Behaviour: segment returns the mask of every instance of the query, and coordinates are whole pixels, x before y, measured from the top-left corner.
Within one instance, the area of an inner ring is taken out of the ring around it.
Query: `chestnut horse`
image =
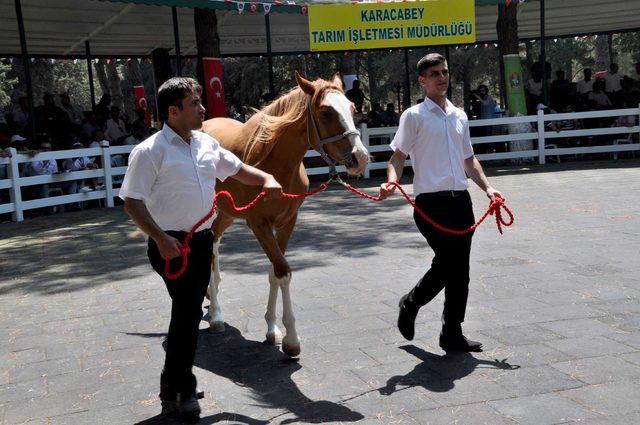
[[[346,98],[341,78],[337,73],[331,81],[322,80],[308,81],[296,72],[297,87],[276,100],[254,115],[244,124],[231,119],[215,118],[204,122],[203,130],[219,141],[222,146],[235,154],[246,163],[272,174],[282,186],[285,193],[307,194],[309,181],[302,161],[310,146],[318,152],[334,172],[335,163],[344,165],[351,175],[361,174],[366,168],[369,156],[354,125],[354,105]],[[212,226],[215,237],[209,296],[210,329],[214,332],[224,332],[224,323],[217,297],[220,282],[219,249],[221,236],[235,219],[244,219],[258,240],[272,265],[268,278],[270,287],[265,317],[267,324],[266,338],[269,343],[282,345],[283,352],[292,357],[300,354],[300,344],[296,330],[290,294],[291,269],[284,255],[296,222],[298,210],[303,199],[278,199],[258,203],[255,208],[241,213],[233,213],[226,202],[220,202],[218,214]],[[260,192],[260,188],[247,186],[231,178],[217,184],[217,190],[229,190],[238,206],[247,204]],[[282,292],[283,308],[282,321],[286,331],[284,338],[276,323],[276,305],[279,288]]]

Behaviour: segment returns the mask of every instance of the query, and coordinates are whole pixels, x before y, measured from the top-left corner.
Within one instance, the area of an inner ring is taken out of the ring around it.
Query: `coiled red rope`
[[[514,215],[506,205],[504,199],[496,195],[491,202],[487,210],[481,218],[471,226],[465,229],[451,229],[436,222],[422,211],[399,183],[395,182],[388,183],[397,187],[405,198],[423,219],[441,231],[456,235],[463,235],[475,230],[490,214],[495,216],[498,231],[503,234],[502,226],[508,227],[514,223]],[[181,255],[181,265],[177,272],[170,273],[170,260],[165,260],[164,273],[166,278],[174,280],[182,276],[188,266],[189,242],[196,230],[214,215],[218,205],[218,200],[221,196],[227,198],[233,212],[242,212],[254,208],[257,203],[266,196],[266,192],[262,191],[249,203],[240,207],[236,206],[232,196],[228,191],[221,191],[216,193],[213,204],[208,214],[198,221],[186,235],[180,250]],[[295,194],[283,193],[282,197],[288,199],[297,199],[310,197],[327,189],[329,183],[335,179],[331,178],[312,191],[305,194]],[[335,180],[340,183],[348,190],[364,198],[377,202],[382,201],[380,197],[367,194],[339,179]],[[509,221],[504,221],[502,213],[503,208],[509,217]]]

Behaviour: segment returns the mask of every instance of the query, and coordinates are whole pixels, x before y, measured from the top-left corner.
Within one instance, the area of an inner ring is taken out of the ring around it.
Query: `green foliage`
[[[11,94],[15,85],[16,85],[18,81],[16,77],[10,78],[9,74],[11,70],[11,64],[0,61],[0,108],[3,108],[9,105],[11,98]]]

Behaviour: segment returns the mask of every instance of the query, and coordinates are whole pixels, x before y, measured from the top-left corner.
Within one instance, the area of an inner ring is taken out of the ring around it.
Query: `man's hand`
[[[282,196],[282,186],[277,182],[273,176],[270,175],[266,178],[262,188],[266,195],[266,200],[281,198]]]
[[[379,199],[385,199],[390,196],[395,192],[396,186],[393,185],[387,182],[380,185]]]
[[[170,260],[177,257],[181,255],[182,245],[177,239],[170,236],[165,233],[161,237],[156,240],[161,257],[166,260]]]
[[[493,201],[496,196],[500,197],[500,198],[504,199],[504,197],[502,194],[502,193],[490,186],[486,189],[486,193],[489,198]]]

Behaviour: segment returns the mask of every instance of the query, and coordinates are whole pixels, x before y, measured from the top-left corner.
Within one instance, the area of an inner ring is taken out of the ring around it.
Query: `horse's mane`
[[[248,160],[251,152],[261,144],[264,149],[268,145],[275,144],[287,129],[304,118],[308,107],[308,95],[304,93],[300,87],[295,87],[286,94],[275,100],[265,107],[259,112],[257,117],[260,121],[253,134],[252,140],[248,145],[245,151],[245,159]],[[326,91],[331,90],[342,91],[341,88],[326,80],[320,79],[314,82],[316,90],[311,101],[314,105],[323,97]]]

